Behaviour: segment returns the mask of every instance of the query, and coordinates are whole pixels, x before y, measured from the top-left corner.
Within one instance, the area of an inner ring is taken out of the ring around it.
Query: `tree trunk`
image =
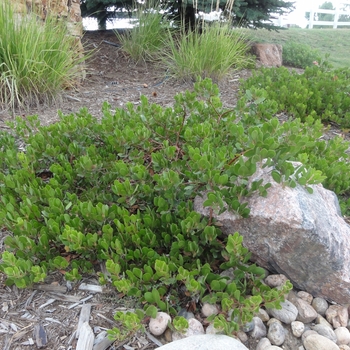
[[[195,15],[195,8],[191,5],[187,4],[183,4],[183,0],[179,0],[179,16],[181,25],[184,26],[186,32],[195,30],[195,20],[196,22]]]

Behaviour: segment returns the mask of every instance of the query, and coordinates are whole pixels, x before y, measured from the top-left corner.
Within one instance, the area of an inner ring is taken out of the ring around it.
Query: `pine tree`
[[[220,9],[231,18],[233,25],[237,26],[273,29],[273,24],[269,19],[272,14],[280,14],[290,12],[293,8],[293,2],[281,0],[218,0],[214,1],[210,0],[160,0],[159,4],[164,9],[168,11],[172,17],[179,19],[182,23],[186,23],[189,28],[193,28],[195,21],[195,14],[200,11],[207,13]],[[101,28],[105,27],[106,21],[109,19],[121,16],[125,16],[125,12],[120,11],[125,8],[130,14],[134,4],[134,0],[81,0],[81,8],[83,17],[93,17],[97,18]]]

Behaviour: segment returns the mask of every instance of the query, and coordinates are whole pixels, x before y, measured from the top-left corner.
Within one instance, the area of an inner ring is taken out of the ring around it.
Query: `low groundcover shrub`
[[[84,109],[74,115],[61,116],[61,122],[47,126],[40,126],[37,118],[19,119],[11,124],[12,133],[0,132],[0,226],[12,233],[5,238],[6,251],[2,255],[1,269],[7,276],[7,283],[23,288],[44,280],[49,271],[60,270],[67,280],[78,280],[86,273],[97,273],[101,284],[112,283],[121,294],[138,298],[136,313],[117,313],[115,317],[121,326],[110,331],[112,337],[118,339],[127,337],[142,326],[141,321],[146,315],[154,317],[158,310],[166,311],[175,316],[180,308],[200,300],[220,304],[223,313],[210,319],[217,328],[230,335],[242,325],[249,321],[260,306],[277,307],[291,287],[289,282],[279,290],[267,287],[262,281],[264,270],[249,262],[250,254],[242,245],[242,238],[237,232],[225,237],[214,220],[202,217],[193,210],[193,198],[204,190],[209,193],[205,205],[218,212],[225,210],[224,203],[232,210],[244,217],[250,214],[244,199],[255,191],[265,196],[270,185],[255,181],[250,188],[246,185],[249,178],[256,170],[257,163],[265,159],[267,165],[274,166],[274,179],[292,187],[299,182],[311,191],[309,185],[326,180],[320,170],[312,167],[311,152],[315,159],[328,157],[326,141],[317,140],[322,133],[322,124],[309,117],[304,124],[298,119],[281,124],[275,117],[265,120],[254,118],[258,103],[238,104],[237,111],[222,109],[218,88],[209,79],[195,83],[194,91],[176,95],[173,109],[150,104],[143,95],[140,106],[135,107],[130,103],[124,108],[112,112],[107,102],[103,106],[103,118],[100,123]],[[304,163],[298,170],[298,178],[292,176],[294,170],[288,160],[298,160]],[[219,273],[232,267],[235,271],[234,279],[229,281]],[[174,328],[181,329],[185,328],[184,319],[174,318]],[[98,267],[100,263],[105,264],[107,273],[102,273]],[[19,141],[26,143],[24,151],[19,148]],[[339,158],[344,154],[333,149]],[[230,310],[234,310],[232,318],[228,318]]]

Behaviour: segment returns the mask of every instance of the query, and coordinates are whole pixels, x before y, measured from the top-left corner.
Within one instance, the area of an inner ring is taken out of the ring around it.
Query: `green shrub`
[[[350,87],[349,83],[350,73],[350,69],[346,68],[331,70],[327,69],[327,61],[324,68],[323,64],[320,66],[307,67],[303,74],[299,74],[295,72],[290,72],[287,68],[283,67],[275,69],[263,69],[257,72],[250,78],[242,82],[241,90],[243,94],[248,90],[250,94],[262,96],[271,105],[273,104],[274,113],[279,112],[285,112],[290,115],[303,121],[310,115],[315,119],[319,119],[325,122],[332,122],[346,128],[350,127]]]
[[[79,64],[85,59],[80,56],[75,39],[68,35],[65,23],[61,21],[48,16],[43,24],[34,14],[29,14],[19,19],[13,11],[10,2],[6,0],[1,4],[0,19],[0,103],[11,107],[35,104],[54,100],[61,91],[75,83],[79,73]]]
[[[220,79],[228,73],[230,69],[239,69],[253,65],[253,61],[251,57],[247,55],[248,49],[248,44],[244,41],[244,37],[239,30],[234,30],[229,26],[225,24],[209,24],[204,22],[201,28],[201,30],[197,29],[188,33],[183,32],[175,36],[170,32],[168,36],[167,43],[168,48],[165,52],[164,64],[168,71],[169,75],[179,79],[190,80],[194,81],[199,77],[203,78],[208,77],[216,80]]]
[[[283,45],[283,51],[282,55],[283,59],[283,64],[289,66],[301,68],[305,68],[314,64],[314,62],[321,63],[321,54],[317,50],[313,49],[308,45],[296,42],[288,42]]]
[[[138,4],[136,11],[136,16],[137,18],[135,27],[125,33],[121,34],[117,31],[114,31],[121,45],[123,51],[127,53],[135,63],[153,61],[159,58],[160,51],[164,46],[164,38],[167,34],[167,27],[162,14],[155,10],[159,8],[159,4],[155,2],[147,3],[146,5]]]
[[[268,288],[262,281],[265,271],[250,262],[250,254],[242,244],[242,237],[237,233],[228,236],[224,235],[214,220],[202,216],[193,210],[193,198],[203,191],[209,192],[205,204],[215,212],[225,211],[225,201],[229,209],[244,217],[250,214],[244,199],[253,193],[266,194],[270,185],[257,181],[247,188],[249,177],[255,173],[258,162],[264,159],[272,166],[274,179],[292,187],[298,182],[310,190],[309,185],[324,181],[321,171],[311,168],[307,155],[313,152],[327,158],[331,154],[318,152],[316,147],[326,150],[328,143],[318,139],[322,133],[322,125],[308,117],[304,125],[299,119],[280,124],[277,118],[263,120],[253,119],[256,104],[239,104],[237,112],[222,109],[218,88],[207,79],[195,84],[195,91],[176,95],[173,109],[150,104],[143,95],[140,106],[134,107],[130,102],[125,108],[112,112],[106,102],[103,106],[103,118],[100,123],[84,109],[75,115],[61,116],[61,122],[47,126],[40,126],[37,118],[18,119],[12,125],[12,134],[0,132],[0,226],[13,233],[5,238],[6,251],[2,255],[0,269],[7,275],[7,285],[15,284],[21,288],[45,280],[47,273],[53,270],[65,271],[65,279],[77,280],[87,273],[98,273],[100,283],[112,283],[118,291],[126,296],[137,298],[141,307],[134,313],[117,313],[115,317],[121,328],[110,330],[110,336],[119,339],[127,337],[141,327],[141,322],[145,316],[154,317],[158,310],[166,311],[175,316],[179,308],[200,301],[221,304],[222,313],[209,319],[217,328],[228,334],[238,330],[241,325],[249,321],[260,306],[277,307],[291,287],[289,282],[280,290]],[[302,160],[305,164],[299,168],[297,178],[292,177],[294,170],[288,160]],[[235,271],[234,279],[229,281],[219,273],[232,267]],[[97,262],[106,264],[107,275],[95,270]],[[173,328],[183,330],[186,326],[182,319],[176,319]],[[25,152],[18,149],[18,138],[26,144]],[[331,152],[333,157],[342,156],[334,145]],[[233,316],[229,321],[228,314],[233,308]]]

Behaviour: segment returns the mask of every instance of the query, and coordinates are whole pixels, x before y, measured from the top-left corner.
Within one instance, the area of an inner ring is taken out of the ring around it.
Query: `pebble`
[[[319,334],[315,331],[313,330],[306,330],[302,335],[302,341],[304,344],[304,340],[309,336],[311,335],[315,335]]]
[[[204,317],[208,317],[212,315],[217,315],[219,311],[216,305],[213,305],[208,303],[204,303],[201,310]]]
[[[310,335],[304,339],[303,343],[305,350],[339,350],[339,347],[333,342],[329,339],[325,337],[318,334],[312,334]]]
[[[156,316],[156,318],[151,318],[149,325],[149,329],[152,334],[158,336],[164,333],[168,325],[168,322],[171,322],[171,316],[164,312],[158,312]]]
[[[221,330],[217,330],[214,326],[213,323],[210,323],[208,327],[206,328],[206,332],[204,333],[209,334],[223,334]]]
[[[267,309],[268,314],[271,315],[282,322],[286,324],[290,324],[292,322],[296,320],[298,313],[298,309],[289,301],[287,300],[281,303],[282,310],[281,308],[280,310],[274,309]]]
[[[329,339],[335,343],[337,342],[337,338],[335,333],[332,329],[327,326],[319,324],[316,325],[311,328],[316,331],[319,334]]]
[[[266,348],[271,347],[269,346],[273,346],[272,345],[269,339],[265,337],[266,338],[261,338],[256,347],[256,350],[266,350]]]
[[[315,298],[314,298],[312,302],[312,306],[318,314],[324,316],[328,308],[328,304],[326,300],[322,298],[317,297]]]
[[[270,317],[266,311],[267,310],[265,310],[261,308],[260,308],[258,312],[254,315],[260,318],[263,322],[267,322],[270,318]]]
[[[315,321],[317,324],[321,324],[327,326],[332,329],[334,328],[332,326],[325,318],[318,314],[317,319],[316,317]]]
[[[273,345],[282,345],[285,339],[285,332],[286,332],[283,326],[278,322],[274,322],[270,324],[267,334],[267,337]]]
[[[295,305],[298,311],[297,320],[302,322],[305,323],[309,323],[316,319],[317,315],[317,313],[311,305],[307,302],[302,299],[298,298],[295,302]]]
[[[340,346],[339,344],[339,349],[342,350],[350,350],[350,346],[341,344]]]
[[[172,341],[172,332],[168,327],[164,333],[164,338],[168,343]]]
[[[192,336],[182,339],[173,342],[162,346],[157,348],[159,350],[188,350],[192,349],[201,350],[208,350],[206,349],[215,350],[221,350],[225,349],[238,350],[249,350],[246,346],[237,340],[231,337],[224,335],[211,335],[202,335]]]
[[[346,306],[338,305],[331,305],[327,310],[325,315],[328,322],[332,324],[333,328],[344,327],[346,327],[348,323],[349,317],[348,310]]]
[[[243,343],[247,342],[248,341],[248,337],[246,333],[242,331],[238,331],[237,334],[238,339]]]
[[[350,342],[350,333],[348,329],[344,327],[339,327],[334,330],[334,332],[338,342],[335,342],[339,345],[348,345]]]
[[[273,287],[279,287],[285,284],[286,281],[288,280],[287,277],[282,274],[272,274],[274,275],[270,275],[265,278],[265,282],[268,286]]]
[[[292,332],[295,337],[300,338],[302,335],[305,329],[305,324],[299,321],[293,321],[291,324],[291,326]]]
[[[309,304],[311,305],[311,304],[313,300],[313,296],[310,294],[304,291],[299,291],[297,294],[297,296],[301,299],[305,301]]]
[[[195,318],[194,314],[192,312],[188,312],[186,309],[182,308],[178,313],[178,316],[181,316],[188,320],[192,318]]]
[[[189,328],[183,333],[178,332],[174,332],[172,336],[173,341],[178,340],[189,337],[195,335],[202,335],[205,333],[204,330],[203,326],[201,322],[194,318],[192,318],[188,320]]]
[[[262,320],[258,317],[253,317],[254,327],[252,331],[248,334],[253,338],[256,339],[260,339],[264,337],[266,337],[267,331],[266,327]]]

